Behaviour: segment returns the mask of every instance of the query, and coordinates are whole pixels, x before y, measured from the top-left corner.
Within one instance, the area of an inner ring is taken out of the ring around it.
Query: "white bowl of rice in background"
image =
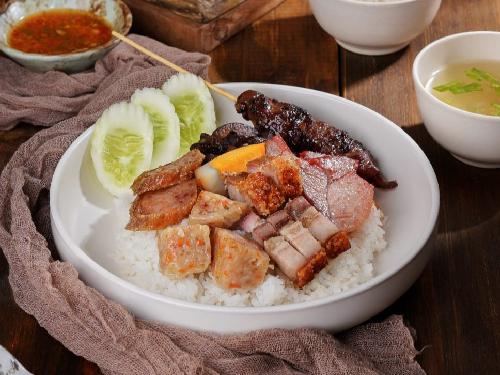
[[[441,4],[441,0],[309,0],[314,16],[322,28],[328,33],[334,37],[339,45],[352,52],[364,55],[384,55],[393,53],[405,47],[431,23],[437,13]]]
[[[129,232],[123,229],[128,219],[128,208],[132,197],[112,198],[96,179],[87,149],[92,127],[76,139],[60,160],[53,177],[50,195],[52,226],[55,242],[61,258],[75,265],[81,279],[107,296],[123,305],[139,318],[167,323],[194,329],[223,333],[269,328],[311,327],[339,331],[361,323],[386,308],[411,286],[424,268],[432,249],[429,245],[439,210],[439,189],[434,172],[426,156],[414,141],[395,124],[368,108],[334,95],[297,87],[250,83],[232,83],[219,86],[237,95],[247,89],[260,91],[269,96],[301,106],[319,119],[346,130],[370,149],[388,179],[397,179],[399,186],[393,190],[376,190],[376,204],[369,218],[360,229],[351,236],[352,248],[335,259],[301,290],[290,287],[279,277],[268,274],[260,286],[252,290],[227,292],[215,286],[209,273],[180,280],[172,280],[160,273],[154,232]],[[218,125],[234,121],[245,122],[226,98],[214,96]]]

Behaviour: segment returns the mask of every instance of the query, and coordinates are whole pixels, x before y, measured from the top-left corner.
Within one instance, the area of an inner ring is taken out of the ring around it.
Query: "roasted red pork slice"
[[[304,227],[308,229],[311,233],[324,247],[328,257],[333,258],[350,248],[350,242],[346,232],[344,231],[339,231],[336,225],[313,207],[307,201],[304,197],[299,197],[292,200],[287,204],[286,208],[292,218],[296,220],[300,220]]]
[[[213,254],[212,271],[216,284],[225,289],[244,289],[256,287],[262,283],[267,272],[269,264],[269,257],[258,245],[227,229],[215,228],[213,236]]]
[[[236,224],[242,217],[250,211],[249,206],[245,203],[234,201],[223,196],[206,191],[201,191],[189,217],[189,222],[192,224],[203,224],[223,228],[230,228]]]
[[[265,142],[266,151],[266,155],[271,156],[278,156],[283,155],[292,154],[292,152],[285,141],[281,136],[277,135],[269,139]]]
[[[303,190],[301,174],[299,164],[299,159],[291,154],[273,157],[267,156],[251,161],[247,164],[248,172],[260,172],[272,179],[286,198],[292,198],[302,195]]]
[[[194,176],[194,171],[203,163],[204,156],[199,150],[193,150],[171,163],[143,173],[137,177],[132,186],[132,189],[135,194],[139,195],[145,192],[163,189],[174,185],[180,182],[192,179]]]
[[[328,183],[328,177],[324,171],[317,167],[310,164],[306,161],[301,161],[301,171],[304,195],[307,199],[310,202],[322,213],[327,217],[330,215],[327,197]]]
[[[309,151],[305,151],[300,154],[301,159],[307,161],[308,163],[321,169],[325,172],[330,180],[338,179],[349,173],[357,171],[359,165],[359,161],[345,156],[341,156],[327,155],[319,153]]]
[[[328,200],[330,217],[339,229],[344,231],[351,232],[359,228],[370,214],[374,200],[374,187],[355,173],[349,173],[343,177],[332,182],[328,189]]]
[[[196,201],[197,195],[197,186],[195,180],[193,179],[168,188],[155,191],[150,191],[137,196],[130,208],[130,220],[125,229],[137,231],[154,230],[162,229],[169,225],[177,224],[182,220],[188,216]]]
[[[267,216],[278,210],[285,203],[285,198],[278,188],[270,178],[259,172],[256,173],[244,174],[233,176],[227,176],[225,181],[228,191],[229,197],[234,200],[247,203],[254,208],[259,215],[263,216]]]
[[[209,266],[211,261],[210,229],[207,225],[181,225],[171,226],[161,231],[157,236],[157,240],[160,258],[160,269],[166,276],[177,278],[182,278],[191,274],[195,274],[205,272]]]

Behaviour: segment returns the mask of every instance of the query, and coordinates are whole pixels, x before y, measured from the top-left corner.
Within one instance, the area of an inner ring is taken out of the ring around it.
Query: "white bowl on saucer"
[[[426,87],[432,76],[448,64],[453,63],[461,63],[482,60],[493,60],[500,63],[500,32],[485,31],[454,34],[438,40],[425,47],[417,56],[413,65],[413,78],[417,96],[418,105],[426,128],[432,137],[455,157],[466,164],[478,167],[489,168],[500,168],[500,117],[490,116],[465,111],[449,105],[433,96]]]
[[[44,1],[34,0],[13,0],[8,5],[4,13],[0,14],[0,50],[13,60],[32,70],[42,72],[53,70],[60,70],[70,73],[82,71],[90,67],[118,44],[119,39],[113,38],[105,44],[82,52],[57,55],[47,55],[27,53],[11,47],[8,42],[8,35],[13,26],[27,16],[43,11],[54,9],[77,9],[92,12],[108,21],[112,28],[122,34],[128,34],[132,24],[132,15],[126,4],[120,0],[48,0]]]
[[[301,303],[267,307],[237,307],[215,306],[188,302],[154,293],[132,284],[115,275],[118,265],[108,254],[111,248],[116,245],[117,218],[113,208],[113,199],[96,180],[87,150],[92,127],[76,139],[60,160],[53,176],[50,194],[52,228],[56,245],[62,259],[74,264],[81,279],[113,300],[125,306],[137,317],[204,331],[237,332],[268,328],[311,327],[339,331],[361,323],[386,308],[411,286],[423,269],[432,251],[430,244],[439,209],[439,189],[434,172],[426,156],[414,141],[396,125],[376,112],[346,99],[325,93],[297,87],[251,83],[232,83],[219,86],[236,95],[248,89],[254,89],[283,101],[292,102],[305,108],[318,118],[349,131],[352,136],[362,141],[377,158],[380,166],[388,178],[398,180],[399,186],[391,191],[376,190],[376,200],[388,219],[385,225],[387,248],[377,256],[374,266],[375,276],[370,280],[343,293]],[[234,104],[222,96],[214,96],[218,125],[234,121],[244,122],[234,108]]]
[[[381,1],[339,0],[309,0],[314,17],[325,31],[334,37],[339,45],[352,52],[364,55],[384,55],[396,52],[406,46],[432,22],[441,4],[441,0],[403,0]]]

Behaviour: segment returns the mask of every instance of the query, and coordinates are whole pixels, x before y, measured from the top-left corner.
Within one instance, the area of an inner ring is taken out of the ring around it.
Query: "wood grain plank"
[[[244,81],[265,82],[300,86],[312,88],[332,93],[338,93],[338,64],[337,48],[333,39],[321,29],[312,16],[307,2],[300,0],[289,0],[243,31],[230,39],[209,54],[213,58],[209,73],[210,79],[215,82],[233,82]]]
[[[452,374],[496,374],[500,368],[500,298],[500,258],[498,254],[500,247],[500,196],[497,191],[500,181],[500,171],[480,169],[467,166],[458,161],[431,139],[422,125],[405,128],[406,132],[417,141],[431,161],[439,181],[441,193],[441,208],[433,256],[422,275],[409,291],[392,306],[382,313],[379,318],[394,313],[401,313],[418,334],[417,348],[426,348],[418,360],[429,375]]]
[[[411,73],[413,61],[419,51],[429,43],[446,35],[473,30],[500,30],[500,0],[443,0],[442,5],[433,23],[405,49],[392,55],[377,57],[360,56],[342,49],[340,53],[340,70],[342,86],[341,90],[342,96],[367,106],[381,113],[398,124],[408,126],[421,123],[421,119],[418,111]]]

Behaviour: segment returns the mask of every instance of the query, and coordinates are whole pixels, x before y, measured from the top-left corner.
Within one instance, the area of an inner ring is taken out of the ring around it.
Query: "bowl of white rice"
[[[56,245],[62,259],[73,264],[82,280],[108,297],[122,304],[138,317],[199,330],[223,333],[247,331],[256,329],[310,327],[339,331],[363,322],[387,307],[409,288],[419,275],[431,254],[430,244],[439,209],[439,189],[433,169],[425,155],[414,141],[396,125],[374,111],[340,97],[312,90],[288,86],[248,83],[221,84],[224,89],[237,95],[247,89],[253,89],[280,100],[298,105],[308,110],[314,117],[346,130],[373,153],[386,176],[397,179],[400,186],[393,190],[378,190],[370,216],[360,228],[350,235],[351,249],[333,260],[304,288],[296,288],[278,275],[269,273],[262,284],[250,290],[225,291],[217,286],[209,272],[179,280],[171,279],[160,272],[155,232],[133,232],[125,230],[132,196],[111,197],[97,181],[87,149],[92,127],[76,139],[60,160],[53,177],[50,196],[52,228]],[[227,99],[214,96],[218,125],[236,121],[244,122]]]
[[[441,0],[309,0],[314,16],[322,28],[335,38],[338,44],[346,49],[358,54],[375,56],[393,53],[405,47],[428,26],[429,26],[440,8]]]

